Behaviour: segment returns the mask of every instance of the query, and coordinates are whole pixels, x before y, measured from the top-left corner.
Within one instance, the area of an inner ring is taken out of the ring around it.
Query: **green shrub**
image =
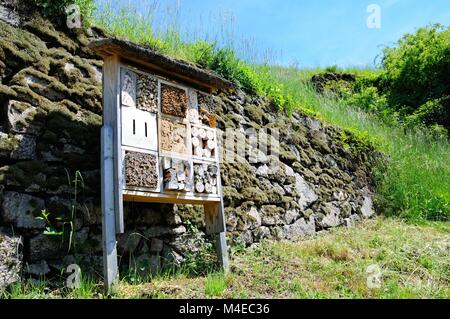
[[[378,89],[372,86],[362,88],[359,92],[354,93],[350,93],[346,95],[346,102],[351,105],[362,109],[366,111],[374,112],[379,113],[383,112],[388,106],[387,101],[385,96],[379,94]]]
[[[407,34],[400,39],[396,46],[385,48],[382,63],[384,68],[380,80],[380,85],[388,100],[389,106],[405,116],[411,115],[421,108],[420,113],[427,123],[435,123],[449,126],[448,117],[442,117],[442,110],[438,103],[428,101],[439,99],[450,94],[450,27],[445,28],[440,25],[433,25],[418,29],[415,34]],[[423,114],[429,110],[430,114]]]
[[[65,11],[68,6],[72,4],[79,5],[81,14],[84,18],[86,20],[90,19],[95,8],[94,4],[95,0],[31,0],[37,7],[43,15],[57,22],[61,23],[64,19],[66,15]]]
[[[447,128],[449,128],[450,118],[450,96],[446,96],[448,97],[437,99],[433,99],[428,101],[419,107],[413,114],[406,117],[406,123],[410,125],[418,125],[422,124],[431,125],[437,122],[436,119],[439,119],[439,123],[446,123]]]

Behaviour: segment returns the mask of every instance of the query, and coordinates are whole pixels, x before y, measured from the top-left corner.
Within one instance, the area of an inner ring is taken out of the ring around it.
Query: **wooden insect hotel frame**
[[[110,38],[91,42],[90,48],[103,57],[103,124],[101,132],[101,180],[104,265],[105,286],[108,290],[116,288],[118,275],[116,234],[124,233],[123,201],[156,203],[197,204],[204,205],[206,232],[215,235],[218,258],[224,270],[228,270],[228,256],[225,235],[225,223],[220,173],[218,143],[213,117],[207,125],[199,119],[197,94],[208,94],[215,90],[232,88],[231,83],[209,72],[183,62],[177,61],[127,41]]]

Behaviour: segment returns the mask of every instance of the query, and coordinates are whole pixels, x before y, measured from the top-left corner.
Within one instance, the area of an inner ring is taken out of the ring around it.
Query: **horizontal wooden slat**
[[[181,194],[179,193],[169,194],[153,193],[137,191],[123,190],[123,201],[155,203],[190,204],[203,204],[209,202],[220,202],[220,197],[204,196],[196,196],[188,194]]]

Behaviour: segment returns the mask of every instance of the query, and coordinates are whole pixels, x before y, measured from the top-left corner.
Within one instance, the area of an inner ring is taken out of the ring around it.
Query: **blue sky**
[[[167,21],[167,12],[178,12],[176,19],[181,29],[194,34],[206,34],[211,38],[225,39],[233,38],[236,46],[244,57],[253,57],[255,51],[259,51],[259,56],[268,51],[272,62],[287,65],[295,63],[302,67],[311,67],[335,65],[344,66],[373,66],[376,57],[384,46],[391,45],[406,32],[412,32],[417,28],[432,23],[439,23],[450,27],[450,0],[318,0],[314,1],[288,0],[160,0],[158,15]],[[366,21],[370,14],[366,8],[371,4],[377,4],[381,10],[381,29],[367,28]],[[121,5],[134,4],[140,12],[156,1],[144,0],[137,1],[120,0],[112,2]],[[177,5],[179,10],[173,10]],[[244,42],[250,47],[245,47]]]

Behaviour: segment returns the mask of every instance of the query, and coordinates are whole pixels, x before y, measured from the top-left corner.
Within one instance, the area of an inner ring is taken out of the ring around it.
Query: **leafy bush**
[[[374,112],[379,113],[383,112],[388,106],[387,101],[385,96],[379,94],[378,89],[375,87],[370,86],[362,88],[359,92],[353,93],[349,93],[346,97],[346,101],[351,105],[362,109],[366,111]]]
[[[93,12],[95,8],[94,4],[95,0],[32,0],[37,7],[42,13],[45,16],[53,20],[61,23],[66,15],[65,9],[70,5],[73,4],[79,5],[81,14],[85,19],[90,19]]]
[[[397,46],[384,49],[382,64],[384,68],[380,80],[380,86],[387,97],[389,106],[405,116],[411,115],[419,109],[417,116],[423,118],[427,124],[436,123],[449,127],[448,114],[445,114],[444,106],[439,99],[450,94],[450,27],[446,28],[440,25],[432,25],[427,27],[418,29],[415,34],[407,34],[398,41]]]

